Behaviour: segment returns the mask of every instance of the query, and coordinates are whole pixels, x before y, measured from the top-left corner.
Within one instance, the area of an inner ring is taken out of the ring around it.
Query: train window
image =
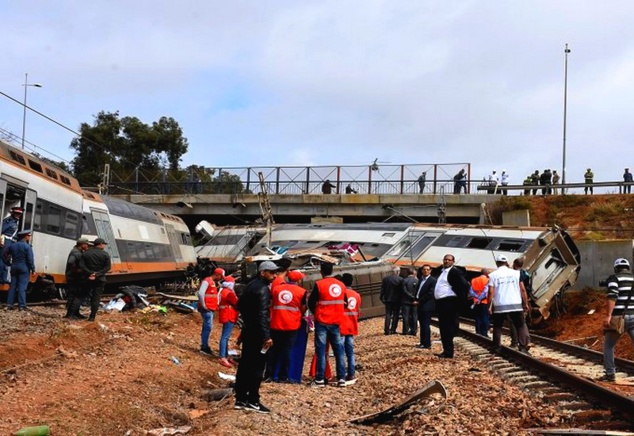
[[[47,176],[56,180],[58,179],[57,173],[54,171],[48,168],[46,168],[46,172]]]
[[[446,244],[447,247],[459,247],[463,245],[465,238],[466,237],[460,236],[455,236],[449,240]]]
[[[10,151],[11,158],[16,161],[22,164],[22,165],[26,165],[26,163],[24,157],[18,154],[13,151]]]
[[[471,239],[471,241],[465,246],[468,248],[481,249],[485,249],[493,240],[493,238],[479,237],[475,237]]]
[[[29,165],[32,169],[41,173],[43,173],[42,165],[30,159],[28,161]]]
[[[145,260],[146,258],[146,253],[143,246],[143,243],[138,243],[134,245],[136,245],[136,249],[138,256],[139,260]]]
[[[41,230],[41,225],[43,213],[44,206],[42,202],[41,201],[37,201],[35,209],[35,215],[33,225],[33,229],[36,230]]]
[[[393,232],[387,232],[382,234],[382,237],[393,237],[397,234]]]
[[[146,256],[148,259],[153,259],[154,257],[154,252],[151,244],[145,244],[145,248]]]
[[[495,249],[501,251],[505,251],[516,252],[523,251],[522,248],[524,245],[525,241],[521,240],[504,240],[499,243],[499,246]]]
[[[53,205],[49,205],[48,210],[46,216],[46,231],[55,234],[59,234],[61,226],[61,209]]]
[[[188,234],[180,232],[181,240],[181,245],[186,245],[188,244],[187,240],[188,241],[187,235]]]
[[[62,175],[60,175],[60,178],[63,183],[70,186],[71,184],[71,183],[70,179]]]
[[[79,218],[77,213],[71,212],[66,212],[66,218],[64,224],[64,236],[71,238],[76,238],[78,235],[78,224]]]
[[[133,242],[128,241],[127,244],[127,253],[130,261],[138,260],[138,255],[136,250],[135,243]]]

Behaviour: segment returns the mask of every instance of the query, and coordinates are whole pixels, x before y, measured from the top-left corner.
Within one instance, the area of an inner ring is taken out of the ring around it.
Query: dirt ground
[[[454,360],[437,359],[432,352],[441,352],[439,343],[431,351],[415,349],[416,337],[397,335],[383,336],[381,318],[363,322],[357,340],[357,362],[363,366],[357,384],[344,388],[310,389],[306,385],[262,384],[262,402],[274,411],[269,415],[233,410],[233,398],[217,402],[207,402],[206,390],[228,386],[218,376],[218,372],[236,373],[219,365],[216,359],[198,354],[200,321],[198,314],[118,313],[100,315],[95,323],[63,320],[61,307],[38,307],[27,313],[0,311],[0,396],[2,403],[0,434],[9,434],[24,426],[48,424],[54,435],[142,435],[153,429],[192,426],[189,435],[374,434],[526,434],[527,428],[575,426],[550,406],[513,386],[507,385],[459,349]],[[348,423],[348,419],[375,411],[401,400],[432,380],[440,380],[447,387],[448,399],[442,407],[439,397],[426,402],[424,413],[413,413],[383,425],[361,426]],[[566,339],[599,336],[591,348],[600,348],[600,314],[587,315],[586,305],[602,306],[601,294],[578,294],[570,298],[578,308],[571,308],[566,315],[552,320],[542,332]],[[631,344],[624,339],[619,345],[619,355],[633,355]],[[216,350],[220,330],[217,323],[212,332],[212,347]],[[313,356],[309,341],[307,361]],[[172,355],[181,362],[176,365],[171,359]],[[488,410],[484,420],[483,408]]]

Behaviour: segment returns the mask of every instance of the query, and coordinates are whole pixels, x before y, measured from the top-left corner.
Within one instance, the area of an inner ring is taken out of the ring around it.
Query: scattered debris
[[[233,393],[233,389],[231,388],[224,388],[220,389],[213,389],[209,390],[206,394],[208,401],[220,401],[232,395]]]
[[[146,432],[146,435],[159,436],[165,436],[181,434],[186,434],[193,428],[190,426],[182,426],[175,428],[160,428],[151,430]]]
[[[440,381],[435,380],[430,382],[421,389],[400,403],[384,410],[366,415],[350,420],[349,423],[365,425],[375,423],[381,423],[389,420],[407,409],[424,398],[436,393],[443,395],[443,404],[447,397],[447,393],[445,387]]]
[[[170,359],[174,364],[179,365],[181,364],[180,360],[174,356],[171,356]]]
[[[230,382],[235,382],[236,378],[235,375],[226,374],[221,372],[218,372],[218,376],[223,380],[232,381]]]

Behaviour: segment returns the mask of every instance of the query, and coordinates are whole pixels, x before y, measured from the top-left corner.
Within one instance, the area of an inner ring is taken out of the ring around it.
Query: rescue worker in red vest
[[[301,316],[306,310],[306,290],[297,284],[305,277],[301,271],[293,270],[285,274],[287,281],[274,287],[271,292],[271,314],[270,319],[271,337],[273,341],[273,346],[267,357],[267,366],[265,374],[265,381],[278,381],[282,383],[287,383],[292,350],[301,324]]]
[[[237,304],[238,300],[234,291],[235,281],[233,277],[229,276],[224,278],[221,289],[218,295],[219,304],[218,307],[218,318],[223,327],[219,344],[219,350],[220,364],[231,369],[235,362],[228,358],[228,343],[234,326],[238,318]]]
[[[213,354],[209,346],[209,337],[212,331],[213,319],[213,313],[218,307],[218,291],[216,283],[224,278],[225,272],[222,268],[216,268],[211,275],[205,278],[202,282],[197,294],[198,298],[198,310],[201,314],[202,318],[201,343],[200,352],[211,357]]]
[[[315,336],[314,340],[316,360],[316,373],[315,378],[311,383],[311,387],[325,387],[325,381],[324,377],[326,362],[326,341],[330,342],[336,361],[337,386],[346,387],[345,374],[345,360],[343,348],[341,341],[340,326],[344,320],[344,312],[347,299],[346,295],[345,286],[342,282],[332,277],[334,264],[323,262],[320,267],[322,279],[317,281],[309,297],[308,306],[315,317]]]
[[[489,274],[491,270],[487,268],[483,268],[479,277],[474,278],[471,282],[471,287],[469,291],[469,297],[472,298],[472,308],[474,312],[475,328],[476,334],[483,336],[488,337],[489,323],[488,302],[488,290]]]
[[[342,342],[347,360],[347,365],[346,380],[347,384],[353,384],[356,382],[354,345],[354,336],[358,335],[358,321],[361,305],[361,298],[359,294],[351,288],[354,280],[353,274],[344,273],[342,277],[342,281],[346,287],[347,303],[347,307],[344,313],[344,320],[340,329],[342,338]]]

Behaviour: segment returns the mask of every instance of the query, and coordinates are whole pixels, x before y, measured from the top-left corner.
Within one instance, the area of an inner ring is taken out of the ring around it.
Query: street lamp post
[[[567,83],[568,61],[568,54],[572,51],[568,48],[568,44],[566,42],[564,51],[565,55],[564,74],[564,94],[563,117],[563,157],[562,180],[562,185],[566,185],[566,132],[567,110]],[[562,186],[562,193],[565,194],[565,190]]]
[[[26,115],[27,111],[27,90],[29,86],[37,87],[41,89],[42,85],[37,83],[28,84],[28,73],[25,73],[24,92],[23,111],[22,140],[21,145],[24,150],[25,136]]]

